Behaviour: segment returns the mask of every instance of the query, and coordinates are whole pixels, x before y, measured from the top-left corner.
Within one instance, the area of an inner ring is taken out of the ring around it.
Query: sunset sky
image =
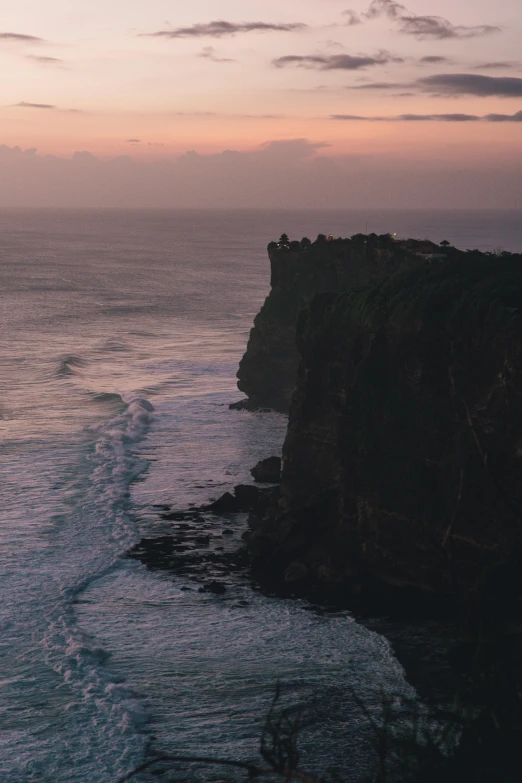
[[[189,3],[164,0],[88,0],[19,0],[3,8],[0,31],[0,165],[7,173],[3,188],[0,183],[0,203],[9,203],[6,184],[27,176],[29,155],[33,166],[45,164],[35,159],[51,155],[68,160],[88,151],[103,162],[128,155],[142,171],[164,161],[184,159],[194,150],[204,167],[223,170],[222,152],[244,154],[244,161],[276,158],[284,169],[290,158],[322,159],[325,166],[354,160],[356,170],[393,170],[401,160],[409,170],[465,168],[468,173],[494,169],[501,190],[522,160],[522,8],[520,0],[436,0],[409,0],[405,6],[391,0],[286,0],[286,4],[272,0],[193,0]],[[506,205],[515,207],[521,191],[515,188]],[[476,184],[469,182],[471,204]],[[151,204],[164,202],[151,194]]]

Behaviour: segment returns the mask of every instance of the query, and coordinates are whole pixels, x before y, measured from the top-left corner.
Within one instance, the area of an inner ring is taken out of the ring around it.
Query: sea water
[[[179,509],[205,502],[249,478],[249,470],[258,459],[280,452],[287,420],[280,414],[229,411],[228,404],[239,398],[234,377],[254,317],[270,288],[266,244],[284,231],[293,239],[324,233],[345,236],[365,230],[448,240],[463,248],[522,250],[522,224],[517,213],[326,212],[0,211],[0,501],[0,779],[9,783],[111,783],[157,753],[183,753],[255,760],[263,718],[279,680],[288,703],[305,706],[301,739],[304,766],[318,773],[335,764],[353,781],[372,763],[371,734],[356,701],[378,714],[381,692],[413,695],[387,640],[355,622],[349,613],[315,613],[303,602],[272,598],[252,590],[246,578],[230,577],[223,597],[199,592],[191,579],[149,569],[124,555],[143,536],[166,530],[156,505],[169,504]],[[223,773],[191,766],[179,779],[223,779]],[[228,519],[228,548],[239,545],[244,520]]]

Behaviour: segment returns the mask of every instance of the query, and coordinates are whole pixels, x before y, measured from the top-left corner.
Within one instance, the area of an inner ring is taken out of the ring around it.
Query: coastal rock
[[[212,503],[207,506],[205,510],[211,511],[215,513],[233,513],[240,510],[237,498],[228,492],[226,492]]]
[[[201,588],[200,587],[198,592],[209,592],[217,595],[221,595],[226,593],[227,587],[222,583],[214,580],[207,583]]]
[[[296,582],[303,581],[308,575],[308,569],[304,563],[296,561],[292,561],[287,567],[285,571],[284,576],[285,582]]]
[[[502,561],[522,538],[522,313],[522,256],[491,258],[480,253],[461,254],[458,258],[401,272],[367,288],[340,294],[319,294],[299,319],[298,345],[302,357],[283,452],[283,472],[280,496],[248,540],[255,571],[271,578],[278,574],[283,584],[290,564],[302,563],[316,584],[345,584],[349,590],[415,591],[418,595],[467,599],[476,589],[487,569]]]
[[[259,501],[260,495],[260,490],[256,487],[252,485],[237,485],[234,489],[234,494],[237,501],[238,505],[242,511],[250,511],[254,510]]]
[[[281,457],[273,456],[258,462],[250,472],[256,482],[263,483],[279,483],[281,480]]]
[[[234,403],[230,407],[242,410],[271,409],[288,413],[292,393],[295,387],[299,357],[295,342],[296,328],[299,314],[318,293],[344,291],[392,273],[397,269],[412,262],[419,263],[419,259],[393,241],[390,235],[359,235],[346,239],[336,239],[330,242],[294,243],[289,246],[270,243],[268,249],[271,271],[271,291],[254,321],[246,351],[240,363],[238,373],[238,388],[247,395],[247,399]]]

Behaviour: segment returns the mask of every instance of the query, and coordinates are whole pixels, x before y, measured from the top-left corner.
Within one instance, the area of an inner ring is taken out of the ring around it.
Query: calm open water
[[[367,727],[347,694],[349,687],[376,712],[381,690],[412,694],[387,640],[354,622],[348,613],[324,615],[308,611],[305,603],[266,598],[235,577],[224,597],[198,593],[190,580],[150,570],[123,555],[141,536],[161,530],[154,504],[169,503],[178,508],[201,503],[250,478],[250,466],[281,448],[286,420],[280,415],[229,411],[228,403],[239,398],[234,377],[253,319],[270,287],[266,243],[286,231],[292,239],[321,232],[344,236],[367,229],[450,241],[463,248],[522,250],[522,223],[519,213],[311,212],[0,211],[0,470],[0,779],[9,783],[112,783],[151,753],[172,751],[255,759],[261,723],[278,678],[284,683],[288,700],[309,706],[302,737],[305,766],[320,771],[334,762],[355,780],[372,759]],[[229,519],[221,523],[234,530],[229,546],[240,539],[240,523]],[[181,776],[199,779],[196,767]],[[220,520],[212,534],[220,536]]]

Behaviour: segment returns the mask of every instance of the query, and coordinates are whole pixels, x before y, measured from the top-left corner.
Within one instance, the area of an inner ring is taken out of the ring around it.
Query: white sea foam
[[[35,777],[46,783],[69,783],[91,781],[108,783],[140,761],[147,740],[138,730],[147,721],[147,713],[120,676],[110,671],[110,654],[96,641],[77,628],[75,607],[87,585],[115,567],[121,554],[136,540],[137,533],[129,513],[129,491],[131,483],[147,468],[148,462],[133,452],[147,433],[153,418],[153,407],[145,399],[132,397],[124,401],[127,406],[119,415],[90,429],[95,444],[84,460],[86,479],[70,513],[62,517],[53,547],[28,552],[30,564],[29,580],[21,570],[3,585],[9,604],[20,608],[5,618],[9,638],[24,661],[24,677],[13,676],[4,695],[5,700],[30,705],[35,697],[30,680],[38,683],[37,692],[61,717],[54,720],[56,730],[63,721],[63,729],[49,741],[48,731],[38,740],[31,740],[31,753],[20,752],[29,741],[26,732],[14,736],[3,752],[0,761],[0,774],[14,783],[25,783]]]

